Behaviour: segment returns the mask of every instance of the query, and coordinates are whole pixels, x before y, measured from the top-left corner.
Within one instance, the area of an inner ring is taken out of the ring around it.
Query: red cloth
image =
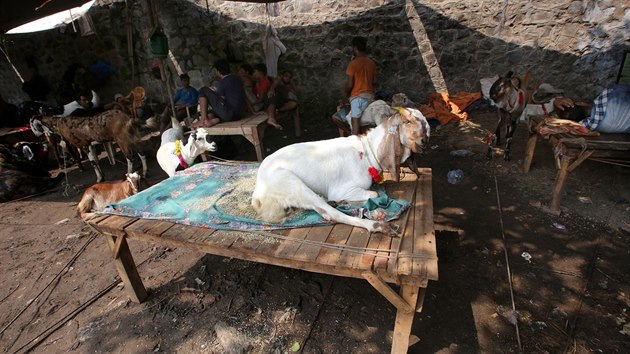
[[[265,76],[262,80],[256,82],[252,90],[256,97],[259,101],[262,97],[262,95],[266,94],[269,89],[271,86],[271,82],[268,77]]]

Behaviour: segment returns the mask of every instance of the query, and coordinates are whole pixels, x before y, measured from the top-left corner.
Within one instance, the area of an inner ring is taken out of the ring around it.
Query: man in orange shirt
[[[348,122],[350,123],[351,131],[353,135],[359,134],[361,125],[360,120],[363,112],[370,103],[374,101],[374,86],[376,78],[376,65],[374,61],[367,56],[367,39],[364,37],[354,37],[352,40],[352,50],[355,58],[350,62],[346,70],[347,80],[344,86],[344,90],[345,96],[350,105],[350,110]]]

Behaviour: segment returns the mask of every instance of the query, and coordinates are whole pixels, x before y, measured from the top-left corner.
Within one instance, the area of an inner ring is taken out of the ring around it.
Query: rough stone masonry
[[[424,102],[431,93],[444,90],[452,92],[479,90],[479,79],[513,70],[520,74],[530,69],[530,82],[548,82],[575,97],[591,100],[604,87],[615,80],[623,50],[630,49],[630,11],[625,0],[587,1],[569,1],[516,0],[510,1],[458,0],[413,1],[409,0],[288,0],[270,5],[216,0],[182,0],[154,0],[156,17],[151,16],[146,0],[122,1],[98,0],[89,12],[96,34],[83,37],[69,25],[62,29],[22,35],[7,35],[7,54],[21,73],[27,73],[25,57],[37,57],[40,72],[56,87],[66,67],[75,62],[87,66],[101,58],[117,67],[115,74],[97,89],[107,103],[116,92],[126,93],[136,85],[144,85],[149,96],[166,103],[167,94],[164,84],[150,73],[152,58],[148,40],[153,30],[152,21],[159,22],[168,38],[170,51],[169,72],[174,86],[178,86],[177,71],[189,72],[193,86],[198,88],[207,83],[212,73],[210,63],[219,58],[228,58],[236,69],[241,62],[255,63],[264,61],[262,39],[268,22],[274,26],[287,50],[279,59],[279,68],[292,70],[301,90],[301,110],[305,119],[320,118],[331,114],[342,97],[341,88],[345,79],[345,68],[351,58],[350,41],[354,35],[367,36],[371,56],[378,64],[378,89],[391,93],[404,92],[415,102]],[[20,91],[21,84],[7,61],[3,60],[0,66],[0,93],[8,102],[17,103],[27,97]]]

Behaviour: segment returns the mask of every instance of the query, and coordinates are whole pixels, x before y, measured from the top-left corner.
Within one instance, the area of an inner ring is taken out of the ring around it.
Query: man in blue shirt
[[[218,73],[219,82],[216,91],[211,88],[206,86],[200,89],[199,94],[200,117],[199,121],[192,127],[210,127],[221,122],[240,120],[244,115],[246,106],[246,98],[242,80],[238,76],[231,73],[229,63],[225,60],[220,60],[215,63],[215,67]]]
[[[176,118],[180,121],[187,116],[196,112],[198,101],[198,92],[195,88],[190,86],[190,78],[186,73],[180,75],[180,79],[183,86],[177,90],[173,98],[173,102],[175,106]],[[163,131],[170,127],[171,123],[170,116],[170,108],[168,104],[163,113],[161,123],[161,131]]]
[[[598,95],[593,102],[590,111],[590,115],[585,118],[576,116],[576,120],[583,119],[579,122],[590,130],[605,133],[630,133],[630,84],[611,84]],[[566,116],[578,106],[572,99],[564,97],[554,99],[553,104],[554,108],[559,117],[569,119],[571,117]],[[584,115],[588,114],[588,107]]]

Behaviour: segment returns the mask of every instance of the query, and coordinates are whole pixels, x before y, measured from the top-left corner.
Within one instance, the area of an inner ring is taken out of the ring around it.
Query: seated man
[[[243,83],[239,77],[230,72],[229,63],[225,60],[220,60],[215,63],[218,74],[219,83],[216,91],[206,86],[199,90],[199,97],[200,115],[199,122],[193,124],[192,128],[203,127],[210,127],[221,122],[233,121],[241,119],[245,113],[246,103],[246,98]]]
[[[190,114],[196,113],[196,109],[198,102],[198,92],[194,87],[190,86],[190,77],[185,73],[180,75],[180,79],[183,86],[177,90],[173,98],[173,102],[175,106],[175,117],[180,121],[185,118]],[[162,114],[160,130],[163,131],[171,126],[171,120],[170,118],[171,110],[169,105],[167,105]]]
[[[250,108],[252,114],[259,111],[264,107],[267,97],[269,90],[272,85],[270,80],[267,74],[267,68],[265,64],[259,63],[254,66],[253,71],[252,77],[255,81],[252,90],[255,99],[250,102]]]
[[[238,75],[243,83],[244,88],[247,101],[248,110],[249,110],[251,114],[254,110],[251,104],[256,101],[256,97],[253,91],[254,87],[254,80],[253,76],[254,70],[252,66],[246,63],[240,65],[238,71]]]
[[[605,133],[630,133],[630,84],[612,84],[596,97],[592,104],[592,108],[587,104],[580,104],[569,98],[564,97],[560,97],[553,100],[553,107],[557,114],[561,118],[579,121],[590,130]],[[588,114],[590,107],[590,117]]]
[[[267,94],[268,98],[268,103],[266,111],[268,118],[267,123],[277,129],[281,130],[284,128],[276,121],[276,113],[285,112],[295,109],[297,106],[297,88],[292,81],[292,74],[289,70],[284,70],[279,77],[275,79]]]
[[[69,116],[86,117],[95,115],[104,111],[103,108],[98,107],[99,100],[98,95],[93,91],[89,91],[85,90],[81,92],[76,100],[64,106],[63,114],[61,114],[62,117]]]

